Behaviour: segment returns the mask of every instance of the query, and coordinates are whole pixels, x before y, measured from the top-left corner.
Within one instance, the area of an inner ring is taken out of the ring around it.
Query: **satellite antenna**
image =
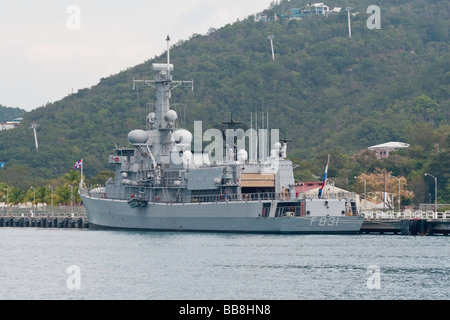
[[[348,27],[349,37],[350,39],[352,35],[351,34],[351,24],[350,13],[352,8],[350,7],[346,7],[346,9],[348,13]]]
[[[272,54],[272,61],[275,61],[274,51],[273,42],[274,37],[273,35],[269,35],[268,38],[269,41],[270,39]]]
[[[38,143],[36,130],[39,125],[35,123],[32,123],[31,127],[29,128],[32,129],[33,129],[34,133],[35,144],[36,150],[37,152],[38,150]]]

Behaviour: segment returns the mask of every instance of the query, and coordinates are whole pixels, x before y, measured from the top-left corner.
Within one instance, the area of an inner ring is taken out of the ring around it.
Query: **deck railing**
[[[188,196],[181,196],[173,198],[166,198],[163,196],[158,196],[153,199],[149,199],[149,202],[172,203],[200,203],[223,202],[252,201],[274,200],[285,201],[294,201],[299,199],[295,197],[292,197],[288,194],[280,193],[267,192],[263,193],[235,194],[195,194]]]
[[[450,210],[442,212],[438,212],[427,210],[428,211],[416,210],[406,210],[398,212],[399,211],[394,211],[390,210],[386,211],[370,211],[366,210],[360,212],[368,219],[450,219]]]
[[[181,196],[173,195],[170,197],[164,195],[164,192],[160,195],[153,197],[150,199],[146,196],[145,187],[138,190],[143,192],[130,195],[129,199],[138,198],[145,201],[159,203],[194,203],[217,202],[253,201],[271,200],[288,201],[295,201],[299,199],[298,197],[285,193],[266,192],[260,193],[229,194],[225,193],[219,194],[215,193],[211,194],[193,194],[186,196]],[[104,190],[105,189],[95,189],[90,191],[83,190],[82,194],[97,198],[108,198]]]

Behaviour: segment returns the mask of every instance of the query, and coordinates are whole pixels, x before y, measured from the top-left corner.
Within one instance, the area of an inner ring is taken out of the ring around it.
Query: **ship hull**
[[[316,234],[350,234],[359,232],[363,222],[363,217],[338,215],[334,216],[326,215],[321,216],[312,214],[308,216],[260,217],[264,206],[262,201],[221,202],[201,203],[150,203],[146,206],[131,208],[126,200],[115,200],[82,196],[83,202],[86,209],[90,227],[97,228],[143,230],[173,231],[210,232],[257,233]]]

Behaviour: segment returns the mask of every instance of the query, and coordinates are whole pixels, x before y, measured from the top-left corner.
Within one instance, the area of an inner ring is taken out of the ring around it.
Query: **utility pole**
[[[272,61],[275,61],[274,51],[273,42],[274,37],[273,35],[269,35],[268,37],[268,41],[269,39],[271,44],[272,57]]]
[[[35,123],[33,123],[30,128],[31,130],[32,128],[34,132],[34,136],[35,142],[36,151],[38,151],[38,143],[36,130],[39,125]]]
[[[351,31],[351,22],[350,13],[352,8],[350,7],[346,7],[346,9],[348,13],[348,26],[349,38],[353,37],[352,36]]]

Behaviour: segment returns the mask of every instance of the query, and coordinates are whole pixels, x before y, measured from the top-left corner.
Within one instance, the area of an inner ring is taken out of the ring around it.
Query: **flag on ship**
[[[76,162],[73,168],[74,170],[78,169],[82,167],[82,159],[81,159],[77,162]]]
[[[329,162],[330,155],[328,155],[327,163],[326,165],[323,181],[321,188],[319,190],[319,196],[318,194],[319,199],[321,199],[322,193],[324,188],[326,184],[327,174]]]

